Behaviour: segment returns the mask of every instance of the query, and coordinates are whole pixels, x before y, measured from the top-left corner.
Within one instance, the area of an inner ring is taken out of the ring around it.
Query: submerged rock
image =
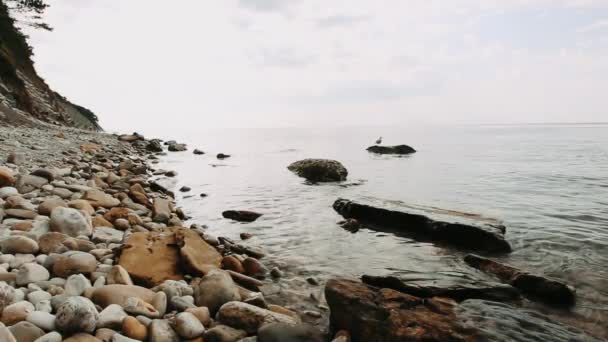
[[[460,302],[469,299],[480,299],[496,301],[509,301],[516,300],[520,298],[519,292],[514,287],[506,285],[500,284],[492,286],[455,286],[445,287],[427,286],[408,284],[393,276],[376,276],[362,275],[362,281],[366,284],[381,288],[388,288],[396,290],[400,292],[422,298],[445,297],[453,299]]]
[[[374,153],[381,154],[395,154],[402,155],[414,153],[417,151],[415,149],[407,145],[403,145],[387,146],[374,145],[367,148],[367,151]]]
[[[332,279],[327,282],[325,289],[325,295],[331,311],[330,320],[333,329],[338,330],[344,329],[350,332],[353,342],[374,341],[392,342],[403,341],[471,341],[475,340],[476,331],[459,325],[457,318],[454,312],[455,304],[450,300],[438,298],[420,298],[389,289],[382,289],[370,286],[356,281],[344,279]]]
[[[541,276],[527,273],[518,269],[477,255],[469,254],[464,259],[466,263],[473,267],[494,275],[502,281],[507,283],[518,289],[524,294],[533,299],[539,300],[549,304],[565,306],[571,306],[575,304],[575,293],[574,289],[564,283]]]
[[[262,216],[262,214],[251,211],[241,210],[227,210],[222,213],[223,218],[231,219],[236,221],[245,222],[252,222],[256,220],[260,217]]]
[[[373,228],[383,228],[409,234],[422,239],[462,248],[473,250],[496,253],[511,253],[511,246],[504,238],[504,232],[491,225],[480,226],[461,223],[452,223],[434,220],[423,215],[407,213],[360,204],[344,199],[339,199],[334,202],[333,207],[335,211],[347,219],[354,218],[361,222],[369,223]]]
[[[335,160],[323,159],[305,159],[293,163],[288,166],[288,170],[289,170],[295,173],[300,177],[304,178],[311,182],[332,182],[345,181],[347,177],[348,173],[347,169],[339,162]]]

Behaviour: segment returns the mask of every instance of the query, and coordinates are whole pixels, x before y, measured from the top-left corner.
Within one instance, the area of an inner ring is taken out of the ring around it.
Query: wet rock
[[[176,245],[179,247],[179,251],[181,266],[190,274],[197,276],[205,275],[211,270],[219,268],[222,258],[221,254],[218,253],[217,250],[208,244],[195,232],[191,230],[183,228],[175,228],[173,231],[175,238]]]
[[[207,307],[213,316],[221,306],[228,302],[241,300],[241,297],[238,288],[229,274],[224,271],[218,270],[212,270],[207,275],[202,278],[198,284],[193,285],[194,291],[195,304],[198,306],[203,306]]]
[[[373,146],[367,147],[367,151],[378,154],[392,154],[403,155],[415,153],[416,151],[415,149],[407,145],[384,146],[377,145]]]
[[[23,236],[10,236],[0,241],[0,248],[2,253],[13,254],[36,254],[39,249],[38,243],[30,238]]]
[[[351,218],[348,219],[337,223],[343,228],[349,231],[353,232],[357,232],[361,227],[361,225],[359,221],[355,219]]]
[[[149,327],[149,342],[179,342],[180,340],[176,333],[171,327],[168,321],[164,320],[157,319],[153,320]]]
[[[344,199],[337,199],[333,205],[334,210],[347,219],[354,218],[361,222],[369,223],[376,229],[385,229],[405,233],[422,240],[428,240],[466,249],[498,253],[507,253],[511,252],[511,246],[504,238],[504,234],[491,225],[481,226],[459,223],[452,223],[434,220],[426,216],[391,210],[360,204]]]
[[[37,339],[46,333],[41,329],[35,325],[29,322],[20,322],[8,328],[17,341],[22,342],[33,342]]]
[[[160,141],[156,140],[150,140],[146,146],[146,150],[150,151],[151,152],[163,152],[163,149],[161,144]]]
[[[187,148],[185,144],[181,144],[175,143],[176,144],[171,144],[168,146],[168,150],[172,152],[177,152],[186,151],[187,149]]]
[[[95,271],[97,264],[96,258],[92,255],[88,253],[77,251],[68,251],[58,256],[54,262],[52,268],[54,274],[60,277],[67,277],[73,274],[83,273],[84,274],[89,274]]]
[[[187,339],[192,339],[200,336],[205,332],[205,328],[201,322],[193,314],[186,312],[181,312],[175,316],[173,323],[173,327],[180,337]]]
[[[57,310],[55,323],[58,331],[68,334],[83,332],[91,333],[95,330],[99,315],[93,303],[89,299],[82,297],[70,297],[61,304]]]
[[[100,207],[107,208],[112,208],[120,205],[120,201],[116,198],[115,198],[108,194],[102,191],[96,190],[90,190],[86,191],[82,197],[83,200],[88,200],[95,209]]]
[[[459,301],[470,299],[481,299],[495,301],[511,301],[520,299],[519,292],[511,286],[497,284],[489,286],[458,286],[442,287],[408,284],[395,277],[389,276],[383,276],[379,277],[375,276],[363,275],[361,280],[365,283],[380,288],[389,288],[414,296],[422,298],[442,297],[449,298]]]
[[[19,192],[19,193],[24,194],[28,193],[40,188],[45,185],[48,184],[48,180],[44,178],[32,175],[21,175],[17,181],[15,186]]]
[[[72,237],[76,237],[81,235],[86,236],[90,236],[92,233],[92,226],[91,219],[89,215],[75,209],[62,207],[58,207],[52,210],[50,225],[52,231],[62,233]]]
[[[139,298],[133,297],[129,297],[123,306],[125,311],[130,314],[137,316],[142,315],[149,318],[160,318],[161,314],[152,304],[148,303],[143,300]]]
[[[268,271],[264,265],[256,259],[255,258],[247,257],[242,263],[243,266],[245,271],[244,273],[249,276],[257,278],[264,278],[268,272]]]
[[[576,298],[574,289],[566,284],[558,281],[541,276],[528,273],[507,265],[477,255],[469,254],[464,259],[467,264],[488,273],[493,274],[502,281],[507,283],[518,289],[525,295],[531,299],[538,300],[550,304],[561,306],[571,306],[575,304]]]
[[[221,264],[222,269],[230,270],[239,273],[245,273],[245,270],[241,262],[234,256],[230,255],[223,258]]]
[[[44,215],[48,216],[51,214],[52,210],[58,207],[68,207],[67,203],[64,200],[60,199],[52,199],[44,201],[40,204],[38,208],[38,212],[40,215]]]
[[[325,159],[305,159],[293,163],[288,166],[289,170],[295,173],[300,177],[304,178],[313,183],[322,182],[332,182],[345,181],[347,177],[348,173],[347,169],[338,161]]]
[[[217,325],[212,328],[206,331],[204,335],[204,342],[236,342],[243,338],[247,337],[247,332],[224,325]]]
[[[223,153],[219,153],[216,155],[217,159],[225,159],[230,157],[232,156]]]
[[[178,190],[181,192],[187,192],[191,191],[191,188],[187,186],[183,186]]]
[[[324,340],[321,332],[311,326],[304,324],[295,325],[282,323],[271,323],[261,327],[258,332],[258,342],[323,342]]]
[[[10,197],[19,195],[19,193],[16,188],[9,186],[4,186],[0,185],[0,199],[6,199]],[[0,178],[1,176],[2,169],[0,166]]]
[[[19,267],[17,274],[16,280],[16,284],[20,286],[25,286],[30,283],[48,280],[50,277],[49,271],[44,267],[38,264],[34,263],[25,263]]]
[[[196,149],[194,149],[193,154],[197,155],[201,155],[205,154],[202,150]]]
[[[0,187],[9,187],[15,185],[16,180],[15,179],[13,172],[9,169],[4,167],[0,167]]]
[[[141,341],[145,341],[148,334],[148,331],[146,326],[138,321],[136,318],[129,316],[122,321],[122,331],[124,335],[130,338]]]
[[[48,169],[38,169],[34,171],[30,174],[32,175],[44,178],[49,182],[52,182],[55,178],[55,173],[52,171]]]
[[[222,213],[223,217],[225,218],[234,220],[242,222],[252,222],[258,219],[258,218],[263,215],[252,211],[240,210],[227,210]]]
[[[218,312],[217,319],[223,324],[225,324],[235,328],[241,329],[251,334],[255,334],[262,325],[273,323],[283,323],[295,325],[295,324],[299,323],[291,317],[260,308],[256,306],[245,303],[233,301],[222,305]]]
[[[351,332],[354,342],[363,341],[461,341],[476,340],[476,331],[460,326],[454,312],[454,305],[452,301],[436,298],[424,299],[409,295],[390,289],[379,289],[356,281],[343,279],[331,279],[326,284],[325,295],[331,311],[330,321],[333,328],[338,330],[342,329]]]

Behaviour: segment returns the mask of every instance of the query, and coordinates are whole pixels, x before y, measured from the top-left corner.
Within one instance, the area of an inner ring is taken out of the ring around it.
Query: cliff
[[[47,124],[93,130],[101,130],[95,114],[86,108],[72,103],[65,97],[53,91],[37,73],[32,60],[32,49],[28,44],[26,37],[16,26],[4,1],[0,0],[0,126],[43,126]]]

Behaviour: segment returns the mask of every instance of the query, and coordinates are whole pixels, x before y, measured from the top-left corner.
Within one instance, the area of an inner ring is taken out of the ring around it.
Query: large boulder
[[[387,146],[374,145],[367,148],[367,151],[378,154],[391,154],[404,155],[414,153],[417,151],[415,149],[407,145],[403,145]]]
[[[347,177],[348,173],[347,169],[338,161],[326,159],[305,159],[293,163],[288,166],[289,170],[295,173],[300,177],[304,178],[313,183],[320,182],[330,182],[345,181]]]
[[[497,253],[511,253],[511,247],[504,237],[504,226],[498,227],[488,224],[475,224],[446,222],[437,220],[418,214],[386,209],[358,203],[344,199],[339,199],[334,202],[333,207],[335,211],[347,219],[355,219],[363,223],[367,223],[375,229],[385,229],[389,231],[397,231],[403,234],[408,234],[415,238],[470,250]]]
[[[402,293],[391,289],[382,289],[370,286],[357,281],[342,279],[332,279],[327,282],[325,289],[325,295],[331,311],[330,320],[333,329],[350,331],[353,342],[372,341],[394,342],[401,341],[475,341],[476,331],[460,325],[454,311],[455,305],[451,300],[436,298],[420,298]]]
[[[89,236],[92,234],[92,226],[91,217],[87,214],[81,211],[75,209],[62,207],[57,207],[52,210],[51,216],[50,227],[52,231],[62,233],[74,237],[82,235]]]
[[[207,274],[210,270],[219,268],[222,260],[222,255],[213,247],[205,242],[197,233],[192,230],[183,228],[174,228],[173,230],[175,237],[176,243],[179,249],[180,260],[182,268],[188,273],[192,275],[201,276]]]

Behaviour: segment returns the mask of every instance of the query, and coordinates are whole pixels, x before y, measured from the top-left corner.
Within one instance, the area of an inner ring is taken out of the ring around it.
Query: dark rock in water
[[[395,277],[391,276],[375,276],[363,275],[362,280],[364,283],[381,288],[389,288],[411,295],[422,298],[445,297],[453,299],[460,302],[469,299],[479,299],[503,302],[517,300],[521,298],[518,290],[511,286],[499,284],[492,286],[475,287],[471,286],[456,286],[446,287],[426,286],[407,284]]]
[[[459,223],[453,223],[437,221],[422,215],[384,209],[356,203],[345,199],[337,199],[333,205],[334,210],[345,218],[354,218],[361,222],[366,223],[377,229],[389,229],[402,233],[406,233],[422,239],[471,250],[495,253],[506,253],[511,252],[511,247],[500,230],[493,226],[478,226]]]
[[[371,146],[367,148],[367,151],[374,153],[381,154],[394,154],[403,155],[415,153],[416,151],[415,149],[407,145],[386,146],[374,145],[376,146]]]
[[[144,136],[136,132],[132,133],[134,134],[128,135],[121,135],[117,138],[121,141],[128,142],[135,142],[140,140],[144,140]]]
[[[456,304],[449,299],[437,298],[421,298],[402,293],[391,289],[382,289],[370,286],[357,281],[342,279],[332,279],[327,282],[325,289],[325,295],[331,311],[330,318],[331,325],[334,330],[347,330],[352,336],[352,342],[382,341],[386,342],[409,341],[475,341],[478,331],[460,326],[454,310]]]
[[[146,146],[146,150],[153,152],[162,152],[163,150],[162,146],[159,140],[150,140]]]
[[[300,177],[304,178],[311,182],[332,182],[345,181],[347,177],[348,173],[347,169],[338,161],[326,159],[305,159],[293,163],[288,166],[288,170],[289,170],[295,173]]]
[[[179,189],[181,193],[182,192],[187,192],[191,191],[191,188],[187,186],[183,186]]]
[[[202,150],[196,149],[194,149],[193,154],[197,155],[201,155],[205,154]]]
[[[231,156],[223,153],[220,153],[216,155],[217,159],[223,159],[228,158]]]
[[[177,174],[177,172],[172,170],[171,171],[167,171],[165,174],[165,176],[170,177],[175,177]]]
[[[356,232],[360,229],[361,225],[359,221],[355,219],[351,218],[347,219],[339,222],[338,223],[341,227],[347,230],[352,232]]]
[[[202,192],[199,196],[203,198],[209,196],[207,194],[203,193]]]
[[[165,187],[157,182],[151,180],[150,185],[151,190],[158,192],[160,192],[168,195],[174,198],[175,197],[172,191],[169,190]]]
[[[238,244],[230,239],[226,237],[218,237],[219,242],[225,247],[226,251],[230,251],[236,254],[246,254],[249,256],[259,259],[263,258],[266,254],[260,249],[255,247]]]
[[[184,144],[179,144],[175,143],[177,144],[170,144],[168,148],[169,151],[173,152],[177,152],[186,151],[187,149],[186,145]]]
[[[174,145],[178,143],[174,140],[170,140],[165,142],[164,141],[164,145]]]
[[[516,288],[531,299],[538,300],[550,304],[562,306],[571,306],[575,304],[575,291],[569,286],[561,282],[541,276],[530,274],[513,267],[479,256],[472,254],[468,254],[464,259],[467,264],[482,271],[493,274],[502,281],[508,283]]]
[[[311,326],[304,324],[293,325],[282,323],[272,323],[262,326],[258,331],[258,342],[320,342],[324,341],[321,332]]]
[[[222,213],[223,217],[226,218],[242,222],[252,222],[258,219],[258,218],[263,215],[252,211],[240,210],[227,210]]]
[[[247,240],[253,237],[253,235],[249,233],[245,232],[241,233],[240,234],[240,238],[243,240]]]

